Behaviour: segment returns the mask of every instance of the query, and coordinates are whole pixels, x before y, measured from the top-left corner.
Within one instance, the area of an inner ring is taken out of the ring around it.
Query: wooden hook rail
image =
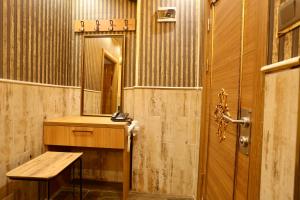
[[[102,32],[121,31],[135,31],[136,29],[136,23],[135,19],[112,19],[108,20],[76,20],[74,23],[74,32],[80,33],[81,32]]]

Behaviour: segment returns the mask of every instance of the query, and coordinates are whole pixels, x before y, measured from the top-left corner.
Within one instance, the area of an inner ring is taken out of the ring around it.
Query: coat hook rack
[[[107,19],[103,20],[101,19],[97,19],[95,20],[78,20],[74,21],[74,32],[78,33],[93,32],[105,32],[124,31],[135,31],[136,29],[136,20],[134,19]]]

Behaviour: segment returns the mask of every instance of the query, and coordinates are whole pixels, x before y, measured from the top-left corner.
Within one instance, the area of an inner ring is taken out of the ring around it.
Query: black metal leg
[[[76,164],[73,164],[72,167],[72,184],[73,196],[73,200],[75,199],[75,174],[74,176],[75,172],[75,168],[74,165]]]
[[[79,168],[80,174],[80,200],[82,200],[82,160],[80,157],[80,170]]]
[[[38,180],[38,198],[36,199],[40,200],[40,182]]]
[[[48,198],[46,199],[50,200],[50,180],[48,180],[47,183],[47,194]]]

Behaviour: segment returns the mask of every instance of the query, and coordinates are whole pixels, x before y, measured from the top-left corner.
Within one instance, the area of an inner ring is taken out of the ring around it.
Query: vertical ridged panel
[[[32,1],[28,0],[4,0],[0,2],[0,39],[0,78],[26,81],[53,84],[66,85],[74,85],[66,80],[75,79],[70,74],[66,74],[66,69],[70,70],[72,67],[70,61],[71,57],[66,55],[70,55],[71,47],[70,48],[71,39],[70,35],[72,24],[72,20],[70,16],[71,11],[72,1],[64,0],[57,0],[53,1],[41,0]]]
[[[197,80],[197,76],[196,72],[199,71],[200,66],[199,61],[200,51],[197,45],[199,41],[197,30],[198,21],[196,8],[197,1],[191,0],[186,1],[174,0],[163,1],[159,0],[152,1],[141,1],[141,30],[140,34],[141,38],[141,47],[138,55],[140,60],[139,65],[139,72],[138,85],[145,86],[161,86],[184,87],[195,87],[200,80]],[[177,19],[176,23],[158,23],[156,17],[156,10],[162,6],[175,6],[177,10],[176,11]]]

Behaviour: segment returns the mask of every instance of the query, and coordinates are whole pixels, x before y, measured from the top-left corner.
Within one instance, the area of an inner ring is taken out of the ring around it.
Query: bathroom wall
[[[141,29],[138,37],[140,45],[138,51],[137,57],[139,65],[137,67],[137,85],[142,86],[161,86],[184,87],[197,87],[201,82],[201,77],[200,73],[201,69],[201,55],[200,50],[201,36],[200,15],[202,15],[200,4],[200,0],[157,0],[153,1],[147,0],[146,1],[142,0],[140,8],[141,17],[140,24]],[[176,6],[176,23],[158,23],[156,20],[156,10],[162,6]]]
[[[278,12],[280,4],[283,0],[269,0],[270,6],[270,14],[269,35],[269,45],[268,62],[269,64],[284,60],[293,57],[300,55],[300,39],[299,41],[300,33],[300,28],[299,27],[279,37],[278,36]]]

